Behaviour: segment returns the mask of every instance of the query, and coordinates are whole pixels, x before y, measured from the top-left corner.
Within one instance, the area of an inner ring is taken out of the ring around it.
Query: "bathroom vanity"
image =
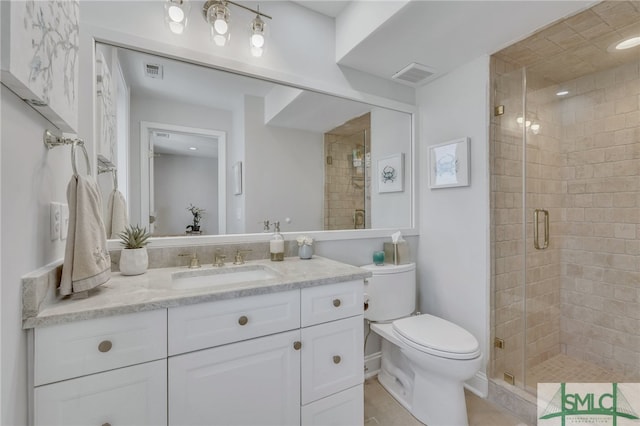
[[[86,424],[109,425],[129,424],[142,425],[288,425],[363,424],[363,280],[370,274],[362,269],[318,257],[311,260],[288,258],[283,262],[254,261],[242,266],[210,267],[192,271],[185,268],[152,269],[142,276],[124,277],[117,274],[88,299],[54,301],[37,309],[25,309],[34,314],[24,319],[24,327],[29,329],[31,423],[58,425]],[[256,270],[270,272],[267,276],[254,273],[246,276],[254,280],[229,283],[227,277]],[[184,284],[184,277],[194,279],[192,288]],[[216,285],[204,285],[209,277]]]

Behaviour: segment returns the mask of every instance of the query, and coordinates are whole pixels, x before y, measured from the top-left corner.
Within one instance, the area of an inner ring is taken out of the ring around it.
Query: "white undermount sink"
[[[180,271],[172,273],[172,280],[171,287],[174,289],[183,290],[222,286],[251,282],[271,280],[280,277],[280,274],[274,270],[264,265],[244,265],[242,266],[223,267],[211,269],[204,269]]]

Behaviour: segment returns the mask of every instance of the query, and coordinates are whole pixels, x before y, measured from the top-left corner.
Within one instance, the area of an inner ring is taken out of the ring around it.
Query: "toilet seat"
[[[402,342],[422,352],[443,358],[463,360],[477,358],[480,354],[479,343],[475,337],[466,330],[446,320],[427,314],[422,314],[401,319],[394,321],[392,327],[394,333]]]

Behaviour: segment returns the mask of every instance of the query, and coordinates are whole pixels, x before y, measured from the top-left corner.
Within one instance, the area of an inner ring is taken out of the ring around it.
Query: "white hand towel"
[[[67,295],[87,291],[110,280],[111,262],[107,247],[103,221],[101,216],[102,208],[100,191],[95,181],[89,176],[73,176],[67,188],[67,196],[69,207],[69,222],[62,276],[59,290],[61,295]]]
[[[124,231],[125,227],[129,225],[126,202],[122,193],[115,188],[111,193],[108,201],[106,223],[106,234],[108,238],[115,239],[119,238],[119,234]]]

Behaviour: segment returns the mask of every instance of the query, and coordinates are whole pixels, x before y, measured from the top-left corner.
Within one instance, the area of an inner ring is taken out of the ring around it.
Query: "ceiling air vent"
[[[162,79],[163,77],[163,68],[161,65],[155,64],[146,63],[144,64],[145,68],[145,74],[146,76],[151,78]]]
[[[170,138],[170,134],[169,133],[159,132],[154,132],[156,137],[161,138]]]
[[[392,79],[396,80],[401,83],[407,84],[415,87],[419,86],[425,83],[427,79],[435,74],[435,70],[427,66],[413,62],[392,76]]]

